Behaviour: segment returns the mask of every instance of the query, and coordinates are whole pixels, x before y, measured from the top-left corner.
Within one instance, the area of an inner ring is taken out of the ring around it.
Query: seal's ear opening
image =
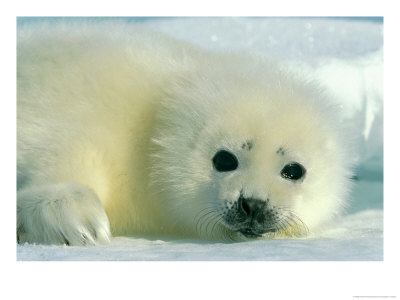
[[[215,155],[212,160],[215,168],[218,172],[226,172],[233,171],[237,169],[239,164],[237,159],[235,155],[228,151],[224,150],[219,150]]]

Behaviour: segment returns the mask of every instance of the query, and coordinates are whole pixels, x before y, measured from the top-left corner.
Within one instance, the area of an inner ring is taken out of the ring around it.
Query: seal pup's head
[[[236,57],[229,59],[225,57],[199,67],[169,91],[161,108],[157,126],[155,130],[152,179],[157,191],[161,191],[160,204],[175,231],[194,232],[206,239],[222,239],[228,237],[256,237],[265,236],[278,237],[303,235],[338,214],[345,203],[350,177],[347,146],[341,131],[340,120],[335,106],[331,105],[327,96],[315,84],[295,80],[273,63],[250,60],[242,63]]]

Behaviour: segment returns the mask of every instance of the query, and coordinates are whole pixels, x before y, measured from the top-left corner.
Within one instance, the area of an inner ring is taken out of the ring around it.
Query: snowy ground
[[[317,236],[301,239],[261,240],[238,243],[210,243],[188,240],[151,240],[139,238],[118,237],[113,239],[110,245],[95,247],[75,247],[30,245],[26,244],[17,246],[17,260],[24,260],[283,260],[350,260],[354,261],[383,260],[383,31],[383,24],[377,20],[369,21],[364,19],[288,18],[187,18],[183,19],[165,18],[149,18],[140,20],[127,18],[127,22],[138,22],[151,28],[191,42],[206,48],[219,51],[247,51],[280,59],[295,71],[316,78],[330,90],[343,105],[345,119],[357,127],[354,137],[357,147],[354,157],[358,162],[356,170],[357,178],[351,198],[351,205],[343,217]]]

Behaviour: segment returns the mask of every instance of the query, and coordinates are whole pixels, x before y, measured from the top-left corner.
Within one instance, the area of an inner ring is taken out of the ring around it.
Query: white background
[[[85,4],[80,1],[70,1],[66,3],[42,1],[16,1],[14,7],[3,9],[2,24],[3,48],[1,62],[2,67],[1,76],[6,91],[1,112],[1,136],[5,138],[2,154],[2,187],[6,192],[3,197],[4,207],[1,221],[2,235],[2,292],[13,298],[31,297],[35,299],[101,297],[151,299],[170,297],[186,299],[246,298],[255,297],[273,299],[351,299],[355,295],[398,295],[398,289],[395,284],[398,265],[397,252],[398,225],[396,220],[398,195],[396,191],[396,154],[399,150],[396,141],[396,120],[398,92],[397,76],[399,47],[395,40],[397,27],[395,7],[388,4],[363,1],[336,1],[332,2],[302,1],[282,1],[272,4],[268,2],[255,5],[253,0],[241,5],[224,2],[199,3],[168,1],[137,6],[134,1],[125,7],[121,1],[113,1],[111,7],[105,3]],[[208,263],[203,262],[165,263],[70,263],[32,263],[15,261],[15,103],[15,61],[15,15],[73,15],[85,15],[199,15],[372,15],[385,16],[385,249],[384,262],[345,263],[341,262],[319,263],[296,262]]]

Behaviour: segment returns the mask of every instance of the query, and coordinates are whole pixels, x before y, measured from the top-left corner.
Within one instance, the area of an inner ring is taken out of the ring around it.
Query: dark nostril
[[[251,210],[246,200],[247,199],[242,199],[241,204],[240,202],[240,207],[243,212],[247,215],[249,215],[251,212]]]
[[[252,217],[257,215],[265,205],[265,202],[261,200],[250,198],[246,198],[240,197],[238,201],[238,207],[239,211],[249,217]]]

